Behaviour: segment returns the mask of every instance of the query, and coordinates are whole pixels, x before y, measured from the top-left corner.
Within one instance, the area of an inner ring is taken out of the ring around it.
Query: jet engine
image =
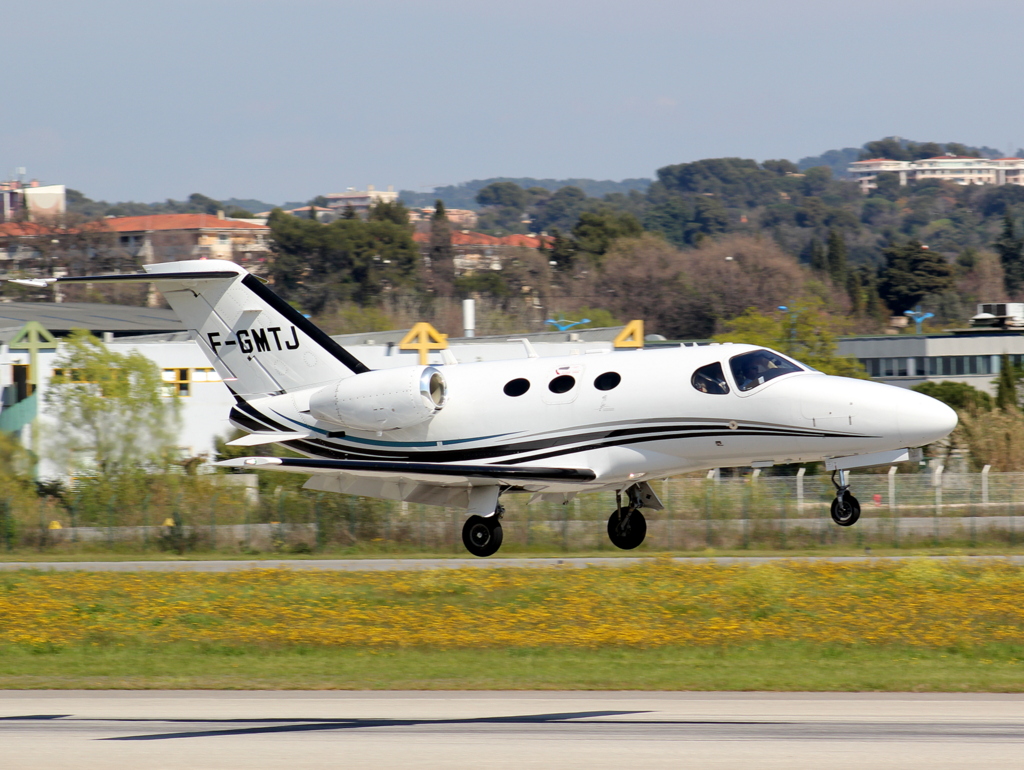
[[[430,418],[443,408],[447,397],[447,387],[443,374],[437,369],[428,365],[369,371],[340,380],[317,391],[310,397],[310,414],[318,419],[354,429],[380,431],[407,428],[420,424]]]

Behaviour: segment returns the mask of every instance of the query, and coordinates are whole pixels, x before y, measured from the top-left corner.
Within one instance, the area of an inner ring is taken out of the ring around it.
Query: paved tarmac
[[[333,768],[489,768],[738,768],[858,770],[865,768],[1006,768],[1022,766],[1024,758],[1024,695],[968,694],[647,693],[641,692],[282,692],[0,691],[0,764],[18,770],[131,768],[135,770],[234,770]]]
[[[0,571],[28,569],[48,571],[106,571],[123,572],[142,571],[165,572],[175,571],[218,572],[251,569],[275,569],[353,571],[409,571],[439,569],[482,568],[487,569],[515,567],[528,568],[559,566],[578,568],[593,566],[627,566],[653,561],[655,557],[566,557],[562,558],[440,558],[418,559],[272,559],[248,561],[232,560],[117,561],[103,562],[68,561],[64,562],[0,562]],[[864,556],[834,556],[812,557],[782,556],[756,557],[674,557],[672,561],[682,564],[760,564],[782,561],[819,561],[860,563],[878,561],[926,558],[940,560],[963,559],[996,559],[1024,565],[1024,555],[999,556],[896,556],[886,557]]]

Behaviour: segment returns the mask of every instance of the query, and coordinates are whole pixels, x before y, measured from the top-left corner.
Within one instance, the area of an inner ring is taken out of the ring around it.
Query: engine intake
[[[412,427],[426,421],[443,408],[447,397],[447,385],[441,372],[433,367],[416,366],[370,371],[340,380],[317,391],[310,397],[310,414],[318,419],[354,429],[380,431]]]

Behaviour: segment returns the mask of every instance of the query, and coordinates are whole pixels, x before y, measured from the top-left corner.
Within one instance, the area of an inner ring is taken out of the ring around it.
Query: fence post
[[[210,509],[210,544],[212,552],[217,550],[217,533],[216,514],[219,497],[219,491],[213,491]]]
[[[326,544],[326,534],[322,512],[322,508],[323,492],[316,494],[313,500],[314,512],[314,521],[316,529],[315,535],[316,549],[320,552]]]
[[[939,523],[938,519],[941,514],[942,500],[942,476],[944,468],[943,464],[938,464],[933,473],[933,481],[935,501],[934,505],[933,524],[933,546],[938,546],[939,533],[938,531]]]
[[[669,498],[669,479],[665,478],[662,482],[662,496],[666,511],[667,516],[666,527],[667,550],[674,550],[674,516],[673,507]]]
[[[9,553],[12,549],[12,542],[13,530],[12,523],[10,519],[10,502],[8,497],[0,501],[0,535],[2,535],[6,549]]]
[[[574,517],[577,522],[581,521],[581,503],[580,499],[577,494],[572,500]],[[584,528],[581,525],[581,535]],[[583,544],[581,539],[580,548]]]
[[[711,548],[713,543],[712,520],[712,513],[713,499],[715,488],[720,477],[720,470],[716,468],[708,471],[707,480],[712,481],[712,485],[705,484],[705,510],[706,532],[706,547]]]
[[[893,522],[893,544],[895,548],[899,548],[899,528],[900,524],[897,512],[896,493],[896,475],[898,471],[898,467],[892,464],[888,471],[888,505],[891,518]]]
[[[744,485],[743,493],[742,512],[743,517],[742,524],[742,546],[745,550],[749,548],[749,524],[751,501],[752,503],[754,477],[751,477]]]
[[[1009,540],[1011,546],[1015,546],[1015,530],[1016,500],[1016,478],[1015,476],[1011,486],[1011,491],[1009,513],[1010,513],[1009,520],[1010,527]]]

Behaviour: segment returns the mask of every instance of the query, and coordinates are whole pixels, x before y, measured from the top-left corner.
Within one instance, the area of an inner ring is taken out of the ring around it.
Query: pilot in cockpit
[[[764,377],[768,371],[777,367],[762,350],[744,357],[742,364],[739,386],[741,391],[746,391],[772,377]]]

